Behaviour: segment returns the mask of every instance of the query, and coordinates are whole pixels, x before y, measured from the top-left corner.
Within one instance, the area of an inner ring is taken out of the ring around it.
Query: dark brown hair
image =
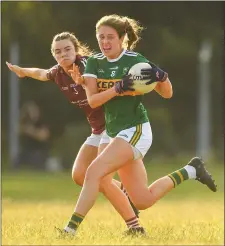
[[[112,14],[114,15],[108,15],[103,17],[97,22],[96,27],[96,33],[97,33],[100,27],[103,26],[109,26],[113,28],[117,31],[119,38],[127,34],[127,35],[124,40],[124,44],[125,44],[127,49],[129,50],[133,50],[140,39],[140,34],[143,29],[143,28],[139,23],[139,22],[135,20],[128,17],[116,15],[117,14]]]
[[[67,39],[71,41],[73,44],[75,48],[76,53],[82,56],[90,56],[92,55],[92,51],[90,49],[87,45],[80,42],[73,33],[67,32],[61,32],[63,33],[56,34],[53,39],[51,46],[51,52],[54,57],[54,51],[53,47],[55,42],[58,41]]]

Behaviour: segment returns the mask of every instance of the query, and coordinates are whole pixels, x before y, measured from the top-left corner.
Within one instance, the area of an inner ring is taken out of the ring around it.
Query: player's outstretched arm
[[[23,68],[16,65],[12,65],[11,63],[7,62],[6,63],[6,64],[10,70],[16,74],[17,76],[21,78],[28,77],[42,81],[48,81],[47,74],[48,70],[47,69],[33,68]]]

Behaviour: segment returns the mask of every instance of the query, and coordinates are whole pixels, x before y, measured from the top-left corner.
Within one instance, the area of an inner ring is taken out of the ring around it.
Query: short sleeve
[[[80,73],[83,75],[85,67],[86,67],[86,65],[88,57],[86,56],[81,56],[77,55],[75,63],[79,68]]]
[[[50,80],[55,81],[55,78],[58,71],[58,65],[56,65],[54,66],[47,71],[47,78]]]
[[[138,55],[139,62],[145,62],[150,64],[152,68],[153,66],[153,68],[157,67],[154,63],[150,61],[145,57],[139,53],[137,53]]]
[[[141,54],[139,53],[137,53],[137,58],[138,62],[142,62],[149,63],[149,60]]]
[[[92,56],[93,57],[89,57],[87,61],[87,62],[83,76],[86,77],[90,77],[97,78],[97,59]]]

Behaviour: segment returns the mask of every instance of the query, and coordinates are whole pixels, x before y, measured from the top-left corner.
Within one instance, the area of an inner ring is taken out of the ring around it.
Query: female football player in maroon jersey
[[[84,110],[85,113],[92,130],[92,134],[87,139],[81,147],[73,165],[72,172],[72,177],[75,183],[82,186],[87,169],[90,164],[97,156],[101,149],[105,149],[105,145],[109,143],[109,138],[102,138],[105,127],[104,113],[102,107],[98,107],[93,109],[89,106],[84,88],[79,84],[74,83],[70,73],[72,71],[76,71],[82,74],[86,64],[86,59],[92,54],[88,47],[83,44],[71,33],[67,32],[64,32],[56,35],[53,39],[51,46],[51,52],[57,63],[58,64],[49,69],[31,68],[24,68],[5,62],[10,70],[16,73],[20,78],[29,77],[42,81],[54,81],[61,91],[69,100],[73,104]],[[132,209],[128,198],[120,188],[122,183],[114,179],[112,183],[112,175],[102,180],[100,190],[107,198],[124,219],[129,229],[140,227],[137,217],[138,213],[134,206]],[[78,80],[81,79],[79,76]]]

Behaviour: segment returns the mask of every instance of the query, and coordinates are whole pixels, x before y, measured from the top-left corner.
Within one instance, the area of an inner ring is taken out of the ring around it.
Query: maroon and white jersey
[[[84,88],[80,85],[76,84],[75,83],[71,77],[66,73],[60,65],[56,65],[54,66],[48,70],[47,77],[50,80],[54,81],[58,86],[62,92],[68,99],[71,103],[75,105],[84,110],[85,113],[88,121],[92,129],[92,133],[97,134],[99,134],[103,132],[105,128],[105,122],[103,109],[102,107],[98,107],[93,109],[89,106]],[[86,65],[87,57],[83,57],[77,56],[76,59],[75,63],[79,68],[81,74],[83,74],[84,69]]]

